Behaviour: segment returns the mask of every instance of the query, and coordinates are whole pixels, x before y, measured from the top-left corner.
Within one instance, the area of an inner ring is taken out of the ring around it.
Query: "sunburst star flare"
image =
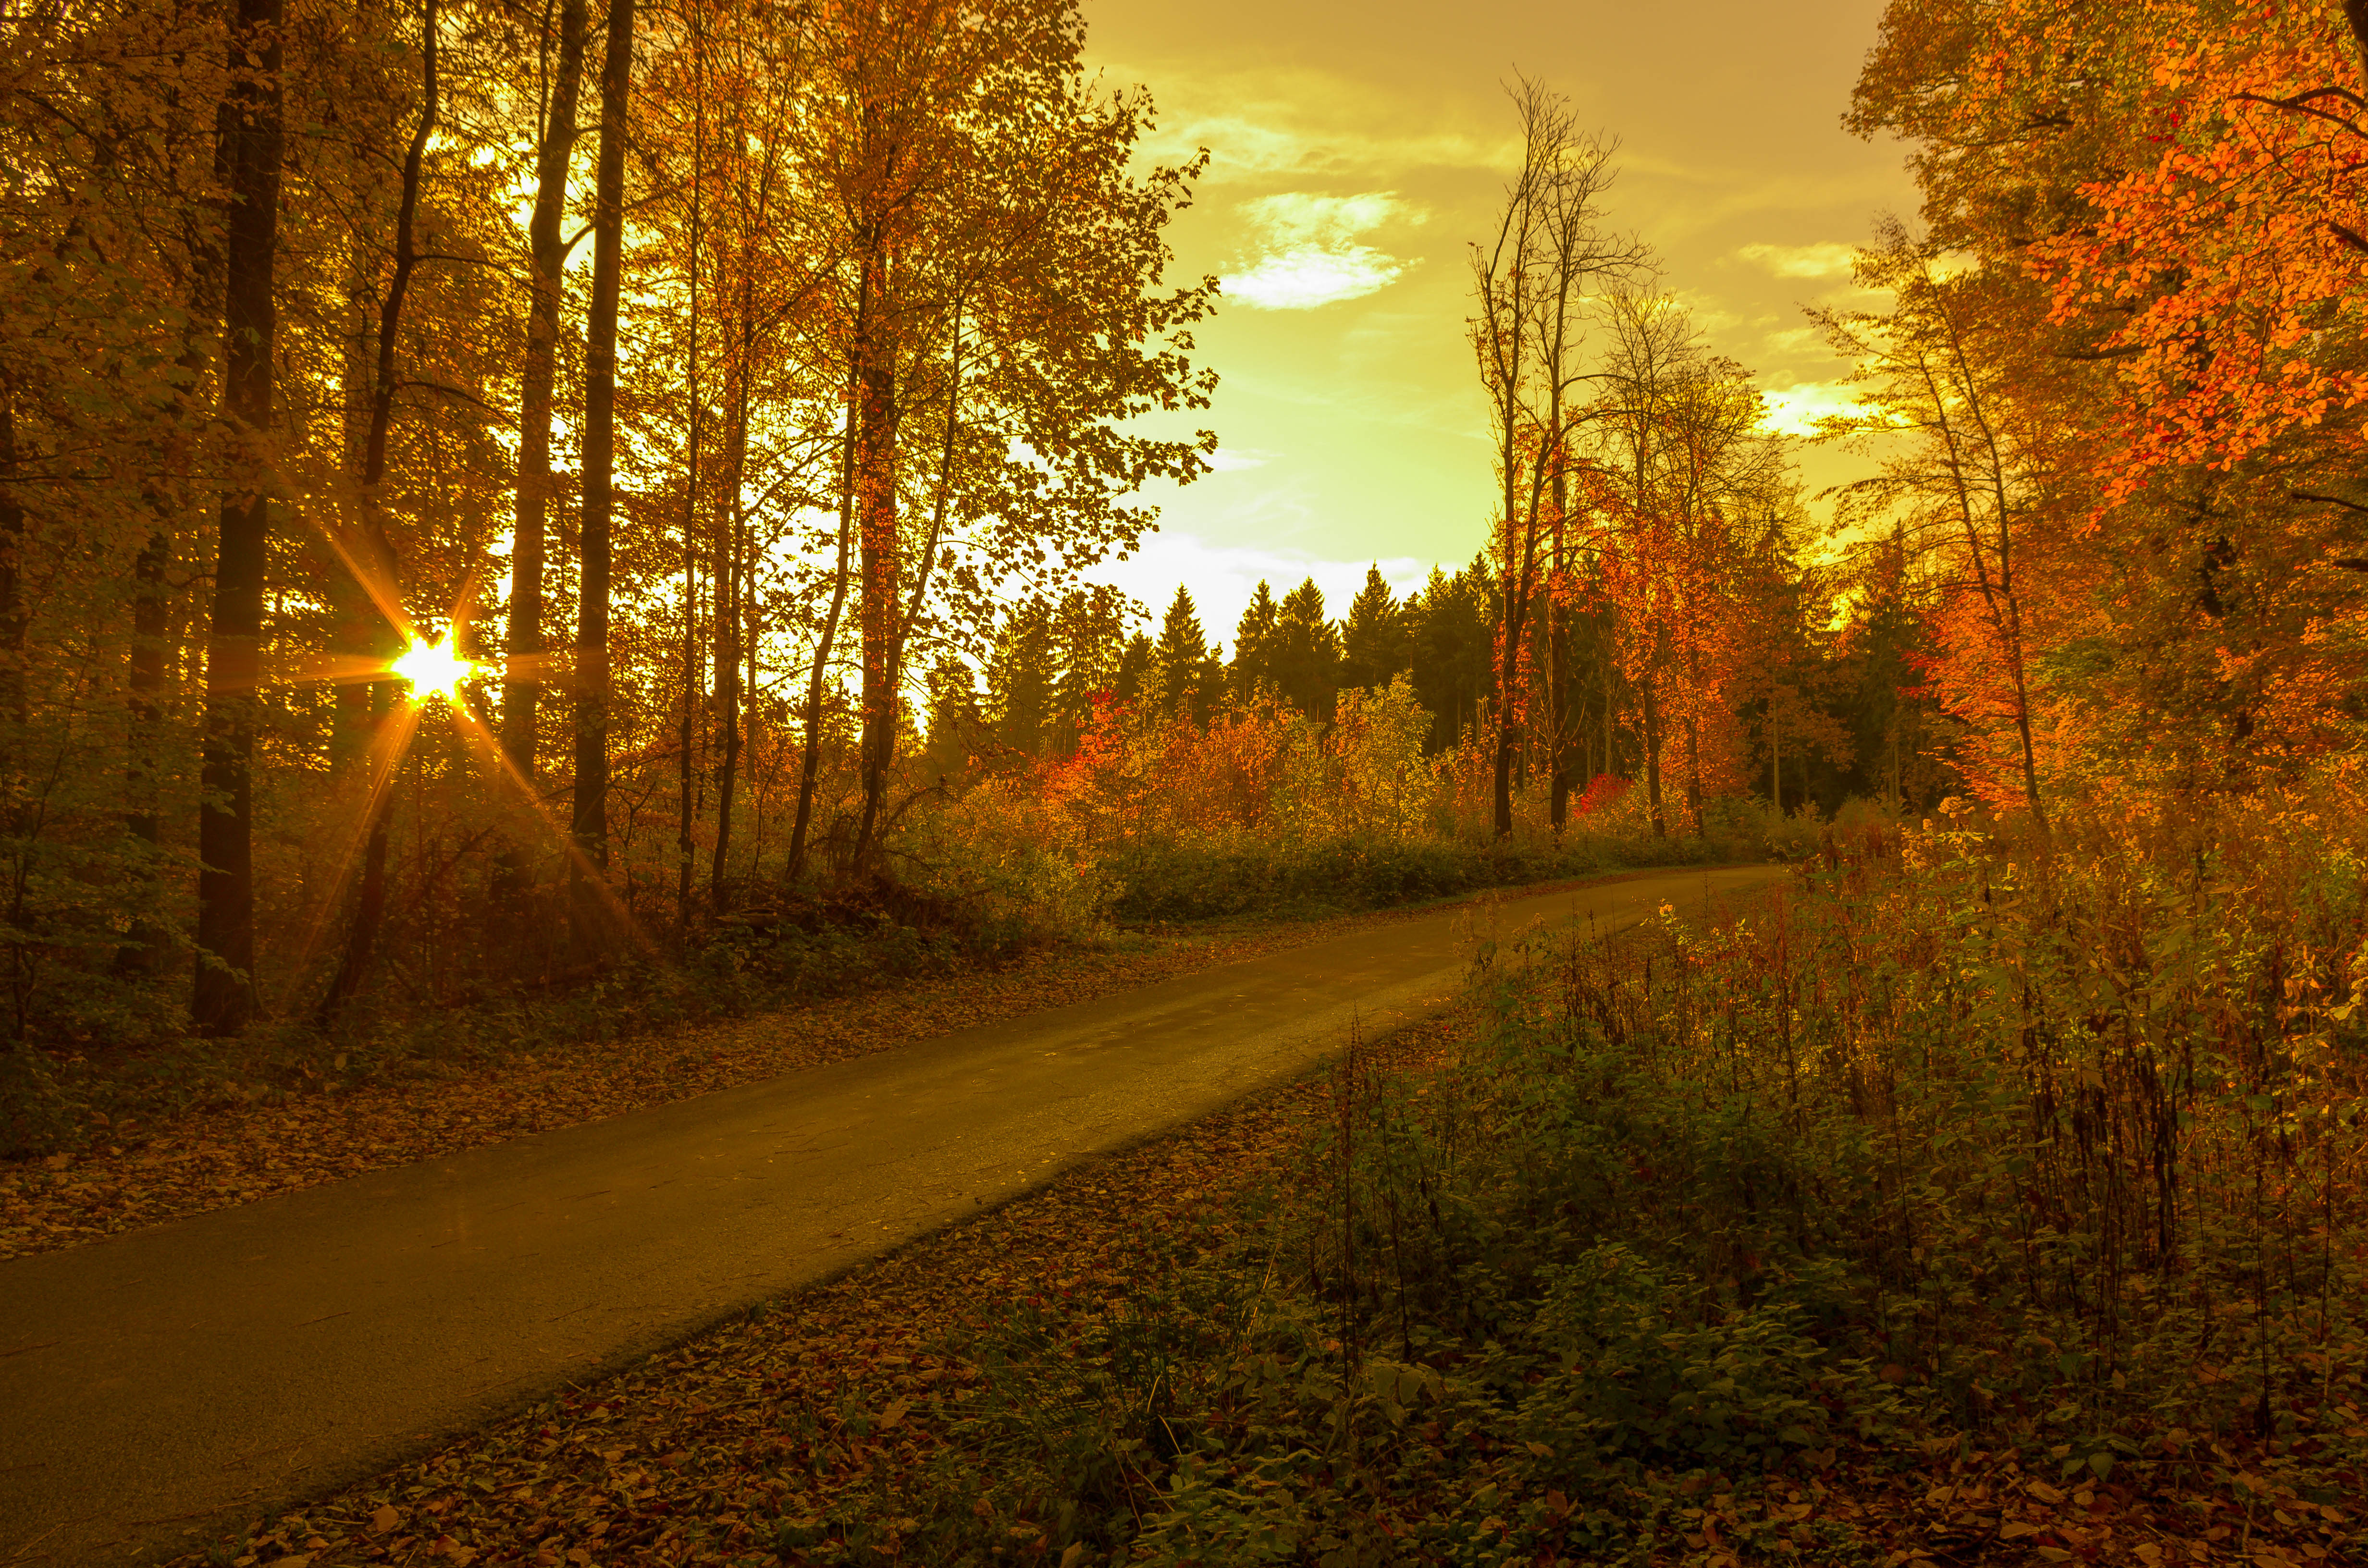
[[[411,687],[415,699],[423,700],[431,696],[442,697],[448,701],[457,701],[461,684],[477,676],[484,666],[455,653],[449,638],[442,642],[417,642],[392,663],[393,672]]]

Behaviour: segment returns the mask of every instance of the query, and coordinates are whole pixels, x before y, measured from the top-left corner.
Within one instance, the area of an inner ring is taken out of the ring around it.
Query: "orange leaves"
[[[2225,471],[2293,433],[2320,426],[2330,414],[2368,401],[2368,377],[2344,362],[2340,346],[2359,338],[2368,290],[2358,238],[2368,227],[2356,175],[2368,154],[2368,134],[2341,21],[2326,6],[2283,8],[2259,28],[2235,32],[2209,27],[2196,6],[2165,7],[2150,17],[2166,36],[2149,40],[2153,97],[2132,106],[2132,119],[2177,133],[2144,132],[2146,145],[2162,149],[2151,165],[2080,187],[2094,218],[2034,245],[2028,265],[2051,289],[2053,319],[2061,324],[2090,321],[2109,301],[2123,308],[2103,343],[2117,358],[2123,461],[2105,473],[2101,499],[2110,506],[2142,491],[2163,471],[2190,465]]]

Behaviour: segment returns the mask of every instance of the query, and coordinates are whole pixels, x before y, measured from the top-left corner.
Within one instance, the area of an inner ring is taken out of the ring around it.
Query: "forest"
[[[40,1254],[293,1187],[736,1085],[916,1036],[1389,920],[1399,906],[1655,868],[1769,865],[1768,887],[1705,915],[1486,941],[1454,1012],[985,1220],[894,1274],[784,1301],[217,1545],[214,1560],[1086,1563],[2340,1562],[2368,1545],[2368,9],[2350,0],[1888,0],[1841,119],[1906,153],[1920,210],[1869,217],[1847,297],[1805,322],[1846,369],[1839,407],[1796,437],[1616,199],[1622,147],[1543,79],[1508,78],[1502,191],[1470,255],[1466,342],[1488,460],[1419,589],[1263,583],[1232,628],[1110,587],[1173,489],[1213,472],[1218,376],[1194,335],[1230,306],[1218,278],[1177,278],[1170,231],[1224,147],[1158,164],[1152,90],[1093,72],[1073,0],[12,0],[0,45],[0,1241]],[[1855,458],[1859,478],[1812,493],[1801,443]]]

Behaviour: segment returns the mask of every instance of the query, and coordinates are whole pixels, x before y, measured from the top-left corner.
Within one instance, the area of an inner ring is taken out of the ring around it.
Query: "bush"
[[[1044,1303],[958,1347],[989,1372],[929,1503],[940,1557],[983,1562],[992,1546],[970,1505],[1019,1500],[1088,1560],[1173,1564],[1639,1562],[1679,1556],[1691,1497],[1745,1498],[1780,1471],[1830,1467],[1841,1449],[1904,1466],[1978,1444],[2074,1486],[2146,1458],[2170,1477],[2333,1503],[2368,1485],[2368,876],[2354,837],[2368,813],[2298,798],[2182,816],[2065,812],[2050,838],[1975,835],[1959,817],[1905,835],[1873,816],[1820,826],[1817,858],[1789,893],[1702,931],[1670,920],[1606,944],[1538,938],[1486,971],[1486,1032],[1452,1071],[1418,1085],[1345,1063],[1293,1178],[1234,1215],[1244,1229],[1148,1243],[1141,1292],[1124,1304]],[[1869,1545],[1829,1521],[1818,1549],[1847,1558]]]

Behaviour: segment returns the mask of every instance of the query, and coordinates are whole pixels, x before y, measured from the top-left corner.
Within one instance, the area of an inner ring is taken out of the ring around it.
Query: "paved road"
[[[1474,937],[1573,915],[1608,927],[1770,876],[1757,869],[1670,873],[1441,913],[773,1080],[198,1216],[78,1248],[0,1263],[0,1565],[151,1562],[252,1515],[367,1476],[558,1388],[679,1341],[755,1303],[818,1280],[1042,1183],[1074,1161],[1111,1151],[1301,1074],[1339,1046],[1353,1019],[1370,1038],[1438,1009],[1459,987]]]

